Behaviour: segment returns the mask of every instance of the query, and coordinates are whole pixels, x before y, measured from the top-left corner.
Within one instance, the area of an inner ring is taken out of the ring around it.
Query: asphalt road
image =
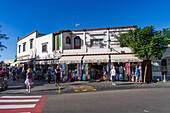
[[[143,89],[137,89],[117,90],[108,91],[90,92],[75,93],[67,94],[53,95],[49,95],[46,103],[43,110],[43,113],[170,113],[170,89],[168,88],[145,88]]]

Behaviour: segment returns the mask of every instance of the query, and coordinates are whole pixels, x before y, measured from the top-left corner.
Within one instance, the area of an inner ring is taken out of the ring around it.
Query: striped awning
[[[85,56],[83,60],[83,63],[98,63],[105,62],[109,62],[109,55],[92,55],[88,56]]]
[[[111,55],[111,62],[141,62],[144,60],[140,59],[133,54],[123,54],[121,55]]]
[[[83,56],[63,56],[59,59],[59,63],[81,63],[81,60]]]

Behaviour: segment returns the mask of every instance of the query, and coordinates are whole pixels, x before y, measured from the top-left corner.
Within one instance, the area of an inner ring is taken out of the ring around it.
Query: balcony
[[[68,50],[63,50],[63,54],[75,54],[84,53],[86,52],[82,49],[66,49]]]

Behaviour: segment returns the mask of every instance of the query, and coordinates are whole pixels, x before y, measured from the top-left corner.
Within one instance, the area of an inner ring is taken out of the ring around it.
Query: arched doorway
[[[81,40],[79,36],[76,36],[74,39],[74,49],[81,49]]]

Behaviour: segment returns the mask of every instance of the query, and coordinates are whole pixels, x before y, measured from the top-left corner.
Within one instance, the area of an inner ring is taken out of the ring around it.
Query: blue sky
[[[140,27],[142,27],[150,25],[154,25],[157,30],[164,28],[170,27],[170,0],[0,0],[0,25],[3,25],[0,29],[1,32],[6,34],[11,39],[7,40],[0,40],[8,47],[4,51],[0,52],[1,58],[0,56],[0,61],[7,59],[14,59],[16,54],[17,42],[17,36],[22,37],[30,33],[35,30],[37,30],[41,33],[50,34],[48,33],[56,32],[60,30],[68,29],[79,29],[92,28],[113,27],[120,26],[137,25]],[[81,24],[76,28],[75,24]]]

